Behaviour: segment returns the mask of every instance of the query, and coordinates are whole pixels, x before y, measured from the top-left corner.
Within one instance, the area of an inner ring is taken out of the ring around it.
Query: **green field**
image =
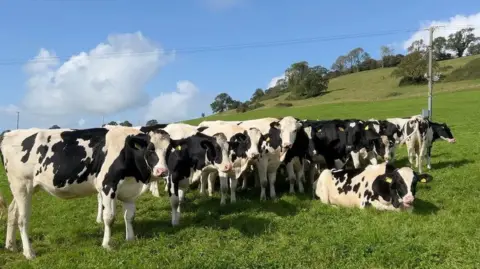
[[[448,122],[457,140],[457,144],[437,143],[433,147],[432,161],[434,181],[429,185],[419,187],[414,213],[378,212],[370,210],[335,208],[310,199],[308,195],[289,195],[286,181],[277,179],[280,196],[278,201],[259,202],[259,189],[237,194],[238,204],[220,207],[218,190],[213,198],[202,198],[195,189],[188,193],[179,228],[170,228],[170,209],[167,197],[156,198],[149,194],[139,198],[134,226],[138,240],[127,243],[124,239],[124,224],[122,214],[117,214],[112,241],[115,250],[109,253],[101,247],[104,226],[96,223],[96,196],[68,201],[57,199],[41,191],[34,196],[30,233],[33,246],[37,253],[37,258],[30,262],[25,260],[21,252],[13,253],[4,250],[5,231],[0,232],[0,268],[240,268],[479,268],[480,234],[479,224],[480,184],[478,155],[480,151],[480,144],[476,142],[480,132],[480,91],[468,90],[452,93],[441,93],[434,97],[434,120]],[[419,112],[426,102],[425,97],[365,103],[328,104],[295,108],[255,111],[230,117],[261,117],[275,112],[276,116],[289,115],[312,118],[351,117],[358,118],[408,116]],[[0,188],[10,202],[11,197],[3,169],[0,176]],[[407,164],[406,151],[403,146],[399,151],[397,164]]]

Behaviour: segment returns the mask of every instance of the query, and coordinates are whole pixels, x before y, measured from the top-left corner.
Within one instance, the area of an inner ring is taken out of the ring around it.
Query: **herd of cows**
[[[135,238],[132,223],[136,211],[135,201],[143,193],[148,192],[160,197],[159,186],[162,182],[171,202],[172,225],[179,225],[181,207],[186,191],[192,183],[199,182],[201,193],[212,196],[217,176],[220,180],[221,204],[225,204],[229,193],[231,203],[236,202],[237,182],[241,180],[240,189],[246,189],[249,176],[253,174],[256,187],[260,187],[260,199],[265,200],[268,192],[270,198],[276,198],[275,183],[279,167],[284,165],[291,192],[305,192],[305,184],[309,185],[313,197],[327,204],[362,208],[371,207],[382,210],[412,210],[417,182],[429,182],[433,177],[422,172],[424,158],[430,170],[431,144],[439,138],[454,144],[455,140],[447,124],[432,122],[420,116],[379,120],[338,119],[332,120],[303,120],[288,116],[281,118],[265,118],[243,121],[205,121],[196,126],[181,123],[161,124],[137,127],[109,126],[86,129],[41,129],[35,128],[10,131],[0,137],[0,151],[13,198],[8,208],[8,215],[5,248],[16,251],[16,228],[19,227],[25,258],[30,259],[36,257],[27,235],[33,193],[40,188],[57,197],[71,199],[96,194],[98,198],[97,222],[104,223],[103,247],[110,250],[111,230],[115,215],[117,199],[122,202],[127,241]],[[406,144],[410,165],[419,169],[418,174],[410,167],[394,167],[395,150],[402,144]],[[0,207],[6,208],[5,202],[0,195]]]

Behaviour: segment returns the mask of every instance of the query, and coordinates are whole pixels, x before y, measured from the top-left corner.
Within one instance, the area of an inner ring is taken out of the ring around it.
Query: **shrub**
[[[290,107],[294,105],[291,103],[285,103],[279,102],[281,103],[278,103],[274,106],[279,107]]]

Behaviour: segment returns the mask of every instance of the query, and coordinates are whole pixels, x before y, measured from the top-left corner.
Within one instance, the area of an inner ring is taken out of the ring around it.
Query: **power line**
[[[197,47],[166,50],[157,49],[153,51],[137,52],[123,52],[105,53],[101,55],[89,55],[88,57],[92,59],[104,59],[118,56],[135,57],[139,57],[147,55],[152,55],[160,53],[166,53],[166,51],[170,51],[170,53],[181,54],[190,54],[206,52],[210,52],[230,50],[235,50],[249,48],[261,48],[300,44],[332,41],[339,40],[354,39],[381,36],[420,31],[417,29],[406,29],[402,30],[394,30],[379,32],[362,33],[338,35],[334,36],[312,37],[272,41],[237,44]],[[46,63],[58,60],[67,60],[71,57],[63,57],[54,56],[50,57],[45,57],[38,59],[28,60],[29,63]],[[1,60],[0,65],[8,65],[25,64],[26,60],[21,60],[17,59],[15,60]]]

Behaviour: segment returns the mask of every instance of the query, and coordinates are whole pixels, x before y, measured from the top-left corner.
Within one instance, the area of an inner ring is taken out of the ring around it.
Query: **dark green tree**
[[[125,122],[120,123],[121,126],[132,127],[133,125],[127,120],[123,121]]]
[[[452,50],[455,51],[458,57],[462,57],[467,49],[470,45],[471,44],[476,41],[480,39],[476,37],[475,36],[473,32],[474,28],[469,27],[471,28],[465,28],[460,30],[455,33],[449,35],[446,46],[447,48]]]
[[[225,111],[229,109],[229,106],[231,106],[233,102],[233,99],[226,93],[221,93],[215,97],[214,102],[211,103],[210,106],[212,110],[213,113],[220,113]]]
[[[50,129],[59,129],[61,128],[57,125],[54,125],[49,128]]]
[[[154,119],[150,119],[152,120],[148,120],[146,123],[146,126],[152,126],[158,124],[158,121]]]

